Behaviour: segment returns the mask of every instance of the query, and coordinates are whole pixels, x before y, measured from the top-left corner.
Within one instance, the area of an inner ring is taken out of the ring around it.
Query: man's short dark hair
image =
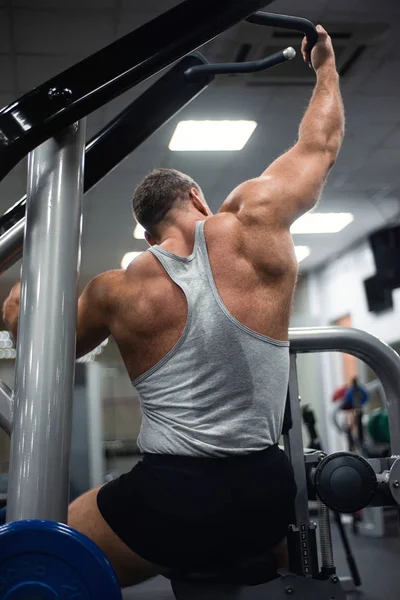
[[[155,169],[149,174],[145,178],[137,187],[134,193],[132,202],[133,212],[136,220],[140,224],[151,234],[155,233],[158,225],[166,218],[171,209],[180,205],[183,206],[189,199],[188,193],[194,187],[201,193],[199,185],[190,177],[176,170],[159,168],[161,169]]]

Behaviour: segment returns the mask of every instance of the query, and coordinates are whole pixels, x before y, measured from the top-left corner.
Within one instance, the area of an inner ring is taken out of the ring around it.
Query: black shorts
[[[146,454],[132,471],[105,485],[98,493],[97,502],[102,516],[113,530],[135,553],[154,564],[174,569],[206,569],[250,556],[264,553],[276,546],[286,535],[288,526],[293,520],[293,510],[296,487],[292,467],[285,454],[276,445],[265,450],[250,455],[218,459]]]

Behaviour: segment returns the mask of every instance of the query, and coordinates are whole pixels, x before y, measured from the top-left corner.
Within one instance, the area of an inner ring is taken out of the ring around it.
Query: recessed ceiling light
[[[121,263],[121,267],[122,269],[126,269],[132,261],[133,260],[139,256],[143,252],[128,252],[130,253],[126,253],[122,259]]]
[[[239,121],[212,121],[208,120],[202,121],[182,121],[178,123],[169,145],[170,151],[238,151],[242,150],[250,138],[257,126],[256,121],[237,120]]]
[[[291,228],[291,234],[318,234],[337,233],[341,231],[351,223],[355,219],[352,213],[321,213],[316,212],[312,213],[307,213],[294,222]]]
[[[133,237],[136,239],[145,239],[145,231],[143,227],[138,223],[135,228],[134,230]]]
[[[307,246],[295,246],[295,249],[296,257],[299,264],[301,262],[309,256],[311,252],[309,247]]]

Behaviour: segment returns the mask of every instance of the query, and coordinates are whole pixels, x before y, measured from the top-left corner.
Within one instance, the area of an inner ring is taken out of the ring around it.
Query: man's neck
[[[194,244],[196,224],[200,221],[206,220],[206,217],[197,216],[181,220],[185,222],[176,223],[163,231],[159,245],[173,253],[179,255],[190,255],[193,249]]]

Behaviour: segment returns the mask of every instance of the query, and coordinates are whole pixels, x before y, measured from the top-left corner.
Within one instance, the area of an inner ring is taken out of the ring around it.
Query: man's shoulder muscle
[[[261,215],[246,215],[244,219],[240,212],[240,208],[236,203],[239,199],[233,195],[232,204],[229,197],[219,213],[208,220],[214,224],[209,230],[216,233],[216,239],[220,236],[220,243],[224,238],[229,248],[235,253],[235,249],[240,256],[246,259],[257,269],[270,274],[282,274],[297,268],[297,263],[295,259],[292,239],[288,229],[277,226],[274,217],[274,212],[268,202],[264,206],[265,214]],[[253,180],[243,184],[242,189],[238,188],[237,193],[239,197],[243,194],[258,194],[259,181]]]
[[[239,241],[241,231],[240,224],[237,218],[233,213],[225,212],[221,212],[208,218],[207,218],[205,226],[205,235],[208,243],[214,239],[218,240],[220,246],[229,245],[237,245]]]
[[[121,270],[111,270],[103,273],[95,277],[88,285],[86,289],[88,296],[95,301],[100,302],[106,302],[109,298],[116,286],[122,285],[125,279],[125,271]]]

